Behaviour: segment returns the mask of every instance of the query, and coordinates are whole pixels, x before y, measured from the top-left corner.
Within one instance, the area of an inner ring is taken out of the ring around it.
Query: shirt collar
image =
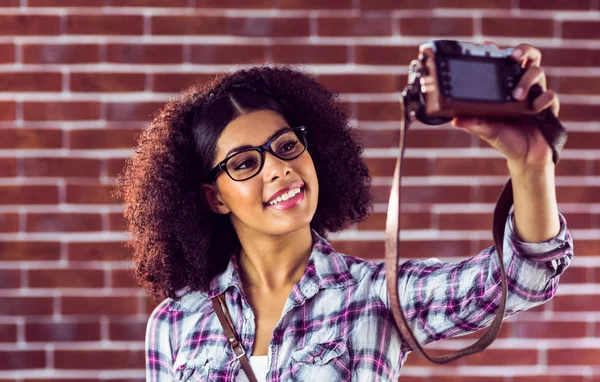
[[[313,230],[311,230],[313,245],[310,257],[304,274],[293,290],[296,299],[306,299],[311,297],[321,289],[338,288],[343,288],[354,284],[358,281],[353,277],[348,268],[347,263],[343,255],[336,252],[328,241]],[[239,271],[239,265],[236,254],[231,254],[229,263],[225,271],[213,278],[210,283],[208,292],[204,293],[208,298],[212,298],[223,293],[228,289],[232,287],[237,288],[240,293],[243,293],[243,289]],[[186,306],[186,297],[191,297],[189,292],[181,296],[180,304]]]

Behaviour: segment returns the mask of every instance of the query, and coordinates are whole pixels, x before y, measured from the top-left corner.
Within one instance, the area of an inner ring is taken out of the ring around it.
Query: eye
[[[298,141],[297,140],[293,140],[291,141],[285,142],[280,148],[278,152],[281,153],[285,153],[294,149],[298,143]]]
[[[257,165],[257,161],[253,158],[247,158],[234,166],[234,170],[242,170],[246,169],[251,168]]]

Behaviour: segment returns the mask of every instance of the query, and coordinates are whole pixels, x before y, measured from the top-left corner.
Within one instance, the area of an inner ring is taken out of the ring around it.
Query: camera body
[[[419,60],[421,64],[421,77],[429,77],[427,86],[421,85],[421,91],[423,95],[425,112],[428,117],[449,118],[460,116],[510,118],[532,113],[527,103],[514,99],[512,93],[525,71],[518,62],[509,57],[513,49],[500,49],[493,45],[481,45],[450,40],[433,40],[419,47]]]

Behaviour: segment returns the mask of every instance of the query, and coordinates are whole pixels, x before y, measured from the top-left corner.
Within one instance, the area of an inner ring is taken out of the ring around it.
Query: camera
[[[525,70],[521,65],[510,57],[512,49],[500,49],[493,45],[482,45],[451,40],[432,40],[419,47],[419,59],[412,62],[409,71],[409,85],[411,80],[418,79],[420,84],[413,83],[414,91],[419,93],[419,108],[416,112],[417,118],[426,123],[437,124],[445,122],[456,116],[490,117],[505,118],[517,117],[532,113],[528,103],[516,100],[512,95],[514,87],[518,84]]]

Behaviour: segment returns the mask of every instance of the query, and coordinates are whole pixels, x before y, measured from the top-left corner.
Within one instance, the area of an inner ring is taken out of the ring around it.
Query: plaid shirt
[[[389,306],[383,262],[367,261],[337,253],[326,240],[313,231],[314,246],[303,277],[293,288],[285,304],[281,318],[274,330],[269,348],[267,381],[308,381],[318,376],[319,381],[396,381],[409,350],[394,325]],[[184,292],[178,302],[167,298],[153,312],[148,322],[146,338],[146,368],[148,381],[235,381],[241,367],[228,344],[222,328],[210,301],[211,297],[226,292],[226,304],[246,353],[250,358],[255,334],[254,314],[245,297],[235,256],[231,256],[228,268],[212,280],[209,292]],[[421,344],[466,334],[489,325],[492,319],[500,297],[500,281],[494,247],[489,247],[474,257],[456,264],[444,263],[436,259],[405,261],[400,268],[398,281],[401,301],[410,326]],[[558,236],[544,243],[525,243],[515,234],[511,214],[506,224],[504,255],[509,288],[507,303],[507,316],[543,303],[554,295],[560,275],[572,260],[574,246],[564,218],[560,215],[561,228]]]

